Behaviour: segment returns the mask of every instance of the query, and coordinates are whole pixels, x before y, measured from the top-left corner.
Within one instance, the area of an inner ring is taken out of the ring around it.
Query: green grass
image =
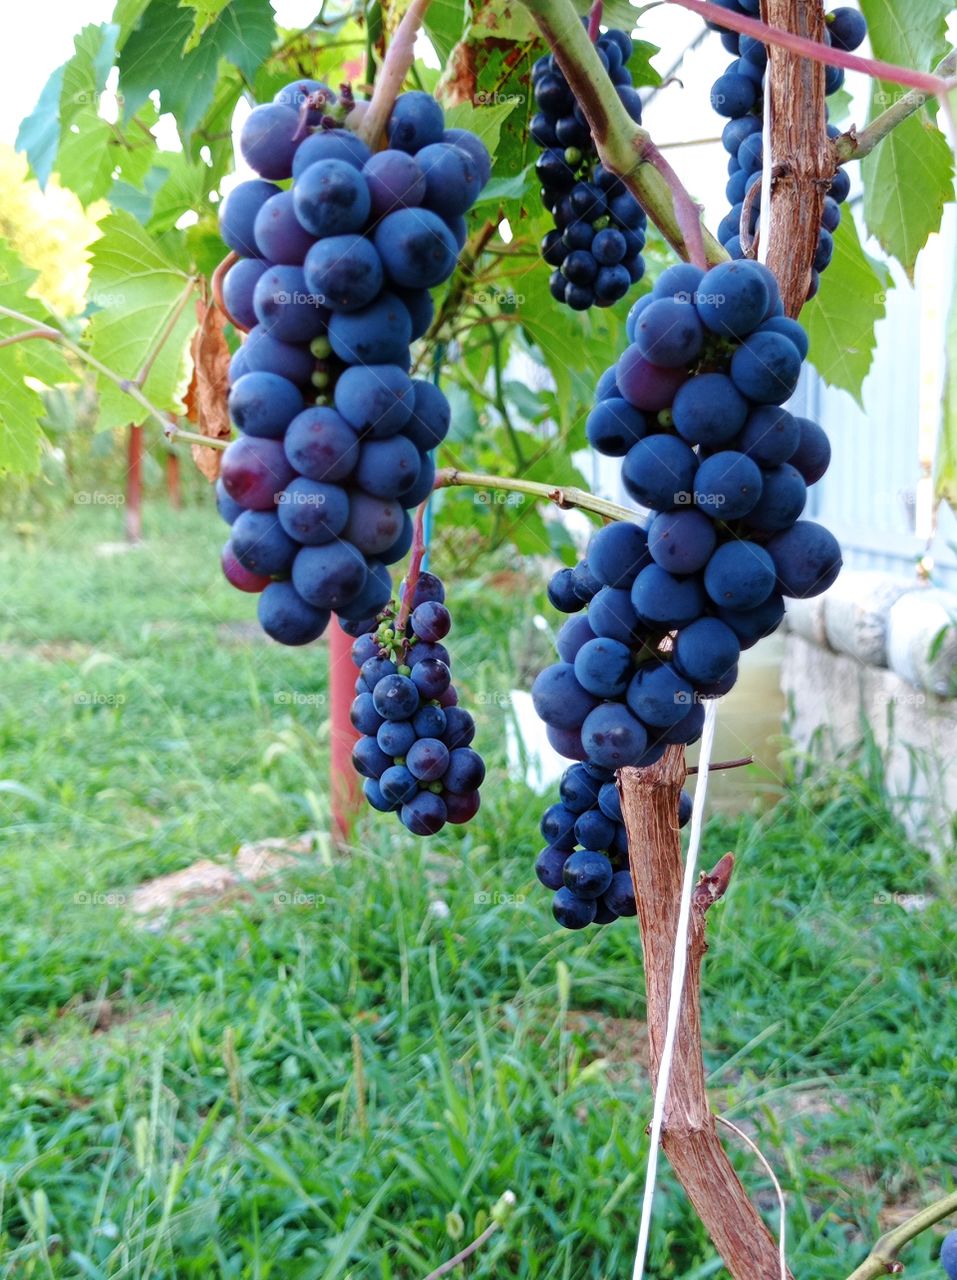
[[[210,516],[150,508],[144,548],[104,557],[96,545],[119,536],[116,512],[79,510],[24,539],[7,529],[2,548],[0,767],[0,1276],[417,1280],[479,1231],[506,1188],[519,1198],[513,1218],[471,1266],[469,1276],[607,1280],[630,1277],[650,1110],[647,1076],[634,1060],[641,1040],[640,948],[633,923],[574,937],[557,930],[531,873],[541,801],[507,773],[503,749],[510,671],[535,669],[531,603],[520,589],[497,595],[476,583],[456,584],[454,654],[491,765],[482,811],[471,827],[422,844],[380,815],[363,818],[350,856],[332,856],[326,846],[252,891],[183,912],[167,929],[145,930],[104,897],[207,856],[222,861],[243,842],[321,829],[326,820],[325,654],[250,642],[254,603],[219,582],[215,561],[222,530]],[[888,816],[874,761],[865,757],[792,790],[772,813],[709,825],[704,861],[735,848],[740,862],[729,898],[713,911],[704,983],[704,1028],[715,1106],[754,1136],[789,1193],[789,1258],[799,1280],[841,1280],[877,1234],[880,1205],[916,1205],[953,1183],[955,895]],[[662,1172],[649,1275],[666,1280],[725,1276],[667,1168]],[[745,1149],[733,1158],[756,1201],[775,1219],[769,1186]],[[936,1275],[929,1236],[908,1252],[908,1276]],[[879,897],[925,893],[930,905],[913,915]]]

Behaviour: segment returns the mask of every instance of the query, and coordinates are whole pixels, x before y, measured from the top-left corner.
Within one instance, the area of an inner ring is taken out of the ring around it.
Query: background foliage
[[[119,0],[111,22],[82,28],[72,57],[51,75],[33,112],[23,121],[17,144],[42,188],[52,182],[74,193],[98,225],[79,333],[86,350],[123,377],[134,376],[186,290],[199,290],[222,255],[215,212],[234,164],[231,124],[239,99],[264,100],[297,73],[361,82],[367,57],[376,65],[400,14],[388,3],[350,4],[326,0],[305,31],[280,30],[267,0]],[[469,219],[474,256],[448,285],[439,348],[421,354],[422,365],[438,359],[455,407],[455,428],[442,460],[566,483],[582,481],[569,457],[584,444],[582,424],[595,379],[623,347],[622,316],[609,311],[578,315],[553,305],[536,247],[549,222],[539,203],[527,126],[532,109],[527,74],[542,48],[528,14],[515,0],[433,1],[424,30],[442,72],[419,60],[411,78],[441,97],[453,123],[475,129],[494,153],[493,179]],[[902,126],[863,165],[862,226],[908,276],[953,193],[953,153],[927,108]],[[842,220],[833,263],[803,317],[811,336],[811,358],[825,379],[858,395],[874,354],[874,329],[893,279],[885,265],[864,251],[854,219]],[[82,376],[77,361],[51,360],[30,346],[0,348],[0,386],[5,388],[0,470],[36,473],[43,453],[35,385],[55,386]],[[926,70],[944,54],[948,0],[863,0],[875,56]],[[511,539],[520,551],[550,543],[563,553],[561,526],[544,524],[531,506],[519,513],[479,512],[462,495],[444,498],[446,522],[479,521],[496,540]],[[161,411],[181,414],[190,376],[189,342],[196,318],[188,306],[170,332],[144,390]],[[2,304],[38,317],[63,305],[63,294],[25,276],[13,257],[0,258]],[[97,378],[99,430],[123,426],[140,412],[103,376]],[[631,67],[637,84],[655,85],[654,46],[637,38]],[[619,0],[605,6],[605,20],[631,27],[641,12]],[[517,350],[541,366],[541,378],[509,377]],[[651,279],[666,259],[663,243],[652,233],[646,255]],[[869,114],[882,110],[902,90],[876,82]],[[952,484],[946,450],[940,487]],[[15,322],[2,320],[0,337],[16,330]]]

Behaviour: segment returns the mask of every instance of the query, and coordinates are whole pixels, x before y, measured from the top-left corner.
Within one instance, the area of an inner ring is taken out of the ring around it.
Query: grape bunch
[[[705,700],[728,693],[736,681],[739,653],[776,629],[784,615],[784,598],[815,596],[833,583],[841,566],[840,548],[829,530],[801,518],[808,486],[823,476],[831,456],[827,437],[819,426],[780,407],[795,389],[808,345],[802,326],[783,315],[776,279],[765,265],[738,260],[704,271],[685,263],[669,268],[631,309],[626,326],[631,345],[600,379],[587,427],[588,440],[601,454],[622,458],[622,484],[635,501],[650,510],[646,521],[613,522],[593,534],[583,563],[559,571],[549,583],[549,599],[558,610],[572,615],[558,632],[558,662],[538,674],[531,691],[553,748],[592,771],[648,766],[660,758],[668,744],[689,744],[701,736]],[[565,897],[555,908],[567,917],[572,912]],[[566,878],[568,891],[592,902]]]
[[[543,204],[553,215],[555,227],[546,234],[541,245],[542,258],[553,269],[549,284],[553,298],[580,312],[594,305],[606,307],[621,299],[644,274],[645,213],[617,176],[601,166],[586,119],[553,55],[545,55],[534,64],[532,78],[537,111],[530,124],[531,135],[542,151],[536,163]],[[595,49],[630,117],[640,123],[641,103],[626,65],[632,55],[632,39],[625,31],[612,29],[599,36]]]
[[[306,644],[322,634],[333,611],[357,636],[392,597],[390,566],[406,555],[413,539],[409,512],[430,494],[435,476],[431,452],[449,431],[448,400],[432,382],[411,378],[410,345],[427,331],[434,312],[430,289],[450,277],[466,237],[465,215],[489,177],[490,157],[479,139],[466,131],[445,128],[442,107],[418,90],[398,96],[387,123],[387,148],[374,153],[355,133],[336,124],[342,100],[317,81],[300,81],[281,90],[275,101],[252,109],[239,142],[245,159],[262,177],[238,184],[227,196],[220,216],[221,237],[240,258],[224,276],[223,297],[227,312],[250,331],[230,364],[229,412],[240,433],[223,454],[217,497],[219,510],[232,529],[221,560],[232,585],[259,594],[258,618],[267,634],[286,645]],[[292,177],[288,191],[275,183]]]
[[[740,238],[742,213],[749,193],[760,178],[763,164],[763,87],[768,58],[766,46],[753,37],[725,31],[720,38],[728,49],[738,55],[711,87],[711,102],[716,113],[729,119],[722,132],[722,142],[729,156],[726,192],[731,208],[718,227],[718,238],[733,259],[745,257]],[[841,219],[840,205],[848,198],[850,183],[846,172],[840,168],[831,182],[825,201],[808,296],[813,297],[819,286],[819,275],[829,264],[833,254],[833,234]],[[867,35],[866,21],[857,10],[843,6],[827,14],[827,42],[848,52],[856,49]],[[825,69],[825,91],[830,96],[844,84],[844,69],[828,65]],[[757,16],[760,7],[756,0],[722,0],[722,8]],[[749,211],[748,229],[752,235],[759,226],[759,201],[755,198]],[[841,130],[828,124],[828,137],[837,137]]]
[[[541,819],[541,832],[547,843],[536,859],[535,872],[542,885],[554,891],[553,912],[560,924],[569,929],[580,929],[592,923],[606,924],[621,916],[635,916],[637,912],[628,859],[628,842],[613,771],[588,761],[570,765],[561,778],[558,802],[548,808]],[[690,820],[692,803],[689,793],[681,792],[678,824],[683,827]]]
[[[397,812],[403,825],[415,835],[434,835],[447,823],[466,824],[478,811],[485,766],[481,756],[470,747],[476,729],[472,716],[458,705],[456,689],[451,682],[450,656],[443,642],[451,627],[451,615],[444,603],[445,589],[439,577],[423,571],[415,582],[406,623],[398,607],[383,610],[375,627],[356,638],[351,653],[359,672],[350,719],[361,736],[353,751],[353,765],[364,778],[363,789],[370,806],[383,812]]]

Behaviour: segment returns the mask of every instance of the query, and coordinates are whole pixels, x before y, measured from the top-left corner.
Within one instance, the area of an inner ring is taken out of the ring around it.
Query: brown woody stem
[[[778,1248],[761,1216],[748,1197],[722,1145],[707,1097],[701,1042],[700,971],[706,949],[705,920],[708,908],[726,892],[733,871],[734,855],[726,854],[709,874],[705,874],[693,892],[688,942],[688,963],[662,1133],[663,1150],[734,1280],[771,1280],[781,1274]],[[666,1032],[671,979],[683,877],[681,841],[677,818],[679,796],[686,774],[683,747],[674,746],[651,768],[621,770],[618,779],[643,946],[652,1082],[657,1083]]]
[[[824,66],[779,44],[770,46],[767,80],[771,114],[771,153],[775,163],[769,227],[762,226],[762,239],[767,236],[767,264],[777,277],[786,313],[796,318],[807,299],[826,192],[835,169],[826,138]],[[779,30],[792,31],[814,46],[824,38],[825,26],[823,0],[763,0],[762,9],[771,24]]]

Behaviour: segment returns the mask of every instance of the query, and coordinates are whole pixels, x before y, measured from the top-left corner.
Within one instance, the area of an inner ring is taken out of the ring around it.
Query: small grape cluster
[[[249,114],[239,141],[244,158],[263,177],[238,184],[227,196],[219,219],[222,238],[240,257],[223,278],[225,309],[250,332],[230,363],[229,412],[241,434],[224,451],[217,493],[219,510],[232,529],[221,558],[227,579],[241,590],[259,593],[258,618],[265,632],[286,645],[306,644],[322,634],[334,610],[348,631],[360,635],[393,595],[389,566],[406,555],[413,539],[409,512],[430,494],[435,477],[431,452],[449,431],[450,406],[432,382],[410,378],[410,343],[424,335],[434,314],[430,290],[450,277],[466,237],[465,215],[489,177],[490,161],[482,141],[467,131],[445,128],[442,108],[430,95],[415,91],[398,96],[386,125],[388,147],[374,154],[357,134],[336,124],[342,100],[318,81],[297,81]],[[274,183],[292,177],[290,190]]]
[[[534,64],[532,78],[537,111],[530,124],[531,136],[543,150],[536,164],[543,204],[553,215],[555,227],[544,236],[541,246],[543,260],[554,269],[549,281],[552,297],[577,311],[609,306],[621,299],[644,274],[645,213],[617,176],[601,166],[588,123],[553,55],[545,55]],[[632,40],[626,31],[612,29],[599,36],[595,48],[629,115],[638,123],[641,119],[641,104],[627,67],[632,54]]]
[[[628,860],[628,842],[613,771],[589,762],[572,764],[563,774],[559,790],[560,800],[544,812],[540,830],[547,843],[539,854],[534,867],[539,881],[554,893],[553,912],[561,926],[578,930],[589,924],[607,924],[619,917],[635,916],[637,911]],[[692,803],[689,793],[681,792],[678,824],[683,827],[690,820]]]
[[[351,657],[359,670],[351,712],[352,725],[362,735],[353,751],[353,765],[364,778],[363,791],[371,807],[383,812],[397,812],[402,824],[415,835],[434,835],[447,823],[466,824],[478,811],[485,766],[481,756],[470,747],[476,729],[472,715],[457,705],[457,692],[451,681],[451,656],[442,641],[451,629],[451,616],[444,603],[445,590],[439,577],[422,571],[415,582],[408,611],[403,610],[404,588],[398,605],[382,611],[375,628],[355,638]]]
[[[841,568],[840,548],[830,531],[801,517],[808,486],[823,475],[831,456],[827,437],[818,425],[779,407],[793,394],[808,347],[802,326],[784,316],[775,276],[762,264],[740,260],[704,272],[688,263],[669,268],[631,309],[626,326],[631,344],[599,381],[586,435],[598,452],[622,459],[622,482],[633,500],[650,509],[647,522],[613,522],[593,534],[583,563],[559,571],[549,583],[549,598],[556,609],[573,615],[558,632],[559,661],[538,674],[531,693],[552,745],[562,755],[605,770],[648,766],[659,759],[668,745],[695,742],[703,730],[704,700],[728,693],[737,679],[739,653],[776,629],[784,615],[784,597],[811,597],[830,586]]]
[[[718,226],[718,238],[733,259],[745,257],[740,237],[741,223],[746,199],[761,176],[763,161],[762,127],[764,80],[768,57],[766,45],[753,37],[724,31],[721,42],[738,56],[712,85],[711,100],[714,111],[728,119],[721,138],[729,157],[726,193],[732,208]],[[833,234],[841,219],[840,205],[847,199],[851,183],[844,169],[837,170],[825,199],[808,296],[813,297],[819,286],[819,275],[829,264],[833,254]],[[849,52],[857,48],[866,36],[866,21],[857,10],[843,6],[827,14],[827,42]],[[825,69],[825,91],[830,96],[844,84],[844,69],[828,65]],[[759,14],[758,0],[726,0],[721,7],[740,13]],[[755,199],[748,210],[748,232],[753,235],[759,226],[759,202]],[[837,137],[841,131],[828,124],[828,137]]]

